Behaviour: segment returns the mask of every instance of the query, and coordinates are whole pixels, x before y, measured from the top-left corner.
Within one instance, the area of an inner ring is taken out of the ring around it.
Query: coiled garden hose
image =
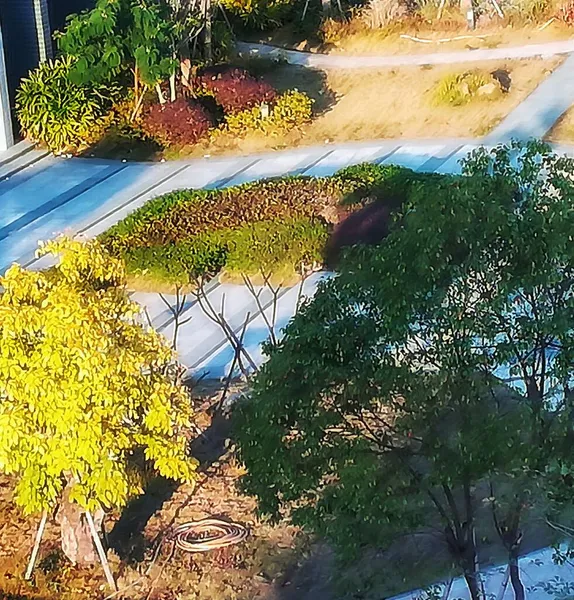
[[[177,548],[190,553],[202,553],[230,546],[242,542],[246,538],[248,533],[245,527],[237,523],[224,521],[219,519],[211,518],[208,518],[197,521],[188,522],[174,528],[171,533],[170,538],[174,540]]]

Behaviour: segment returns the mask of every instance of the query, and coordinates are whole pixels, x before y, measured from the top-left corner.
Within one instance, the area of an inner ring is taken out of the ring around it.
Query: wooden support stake
[[[440,4],[438,9],[437,20],[440,20],[442,16],[443,11],[446,3],[446,0],[440,0]]]
[[[85,513],[89,528],[101,562],[108,583],[114,592],[118,591],[117,585],[112,573],[103,547],[99,536],[96,530],[92,515],[89,511]]]
[[[491,0],[492,3],[499,17],[502,19],[504,18],[504,14],[497,0]]]
[[[42,514],[41,520],[38,529],[36,533],[34,545],[27,568],[25,574],[25,580],[31,579],[34,568],[37,558],[41,542],[45,529],[45,527],[47,522],[48,514],[45,509]]]

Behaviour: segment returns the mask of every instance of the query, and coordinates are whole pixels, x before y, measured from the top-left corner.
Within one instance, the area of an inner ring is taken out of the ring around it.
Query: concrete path
[[[127,163],[76,158],[70,159],[58,158],[31,150],[15,152],[0,165],[0,173],[10,173],[0,183],[0,273],[14,261],[36,269],[45,266],[47,261],[34,258],[38,240],[48,239],[62,232],[91,238],[99,234],[153,197],[179,188],[207,188],[222,187],[274,176],[297,174],[320,176],[330,175],[342,167],[367,161],[383,164],[397,164],[421,171],[451,173],[458,172],[460,159],[478,145],[477,141],[447,139],[426,141],[380,141],[311,147],[254,156],[202,159],[184,162],[150,163]],[[190,374],[219,378],[225,376],[232,360],[232,352],[223,333],[206,318],[197,302],[189,297],[182,319],[193,317],[179,332],[178,351]],[[209,298],[219,309],[224,298],[225,314],[235,331],[240,331],[247,315],[251,315],[244,340],[256,360],[261,360],[260,343],[269,336],[267,327],[254,299],[244,286],[214,284],[210,287]],[[133,298],[147,308],[154,326],[171,339],[173,329],[171,314],[158,295],[138,293]],[[280,330],[294,314],[299,289],[282,290],[278,305],[276,331]],[[317,274],[306,281],[303,293],[310,296],[324,274]],[[261,300],[267,317],[272,313],[269,295],[263,290]],[[560,150],[574,157],[574,147],[564,147]],[[168,302],[175,303],[175,297],[169,297]]]
[[[223,187],[263,178],[292,174],[326,176],[348,165],[367,161],[382,164],[398,164],[420,171],[451,173],[460,172],[459,161],[480,144],[480,140],[446,139],[425,141],[393,140],[318,146],[252,156],[202,159],[183,162],[155,163],[132,163],[74,158],[57,158],[23,143],[0,155],[0,274],[14,261],[34,269],[46,266],[46,259],[38,260],[33,256],[39,240],[48,239],[62,232],[91,238],[102,232],[153,197],[179,188],[208,188]],[[574,83],[569,73],[574,65],[574,58],[570,58],[496,129],[486,139],[488,145],[514,137],[543,136],[574,99]],[[218,378],[227,376],[234,355],[222,331],[208,319],[195,299],[190,297],[186,302],[182,319],[192,318],[180,329],[177,347],[179,355],[191,375]],[[237,335],[249,315],[244,342],[255,362],[262,362],[261,343],[269,334],[264,314],[270,321],[272,310],[270,292],[258,288],[263,315],[254,298],[244,286],[221,284],[215,280],[208,287],[208,299],[219,309],[223,304],[225,317]],[[551,590],[574,590],[574,571],[568,566],[558,567],[552,563],[552,550],[545,549],[522,558],[520,564],[529,600],[549,600],[557,595]],[[154,327],[171,339],[174,325],[170,311],[158,294],[135,293],[131,296],[146,309]],[[484,572],[485,588],[489,596],[504,600],[513,599],[511,587],[505,583],[505,567],[495,567]],[[278,302],[275,329],[279,332],[294,314],[300,294],[298,287],[282,289]],[[311,296],[326,273],[317,273],[305,281],[301,296]],[[461,578],[454,580],[447,598],[469,598]],[[413,600],[426,596],[421,590],[402,595],[400,600]],[[556,152],[574,157],[574,146],[556,146]],[[553,52],[574,52],[574,40],[568,50],[555,45]],[[486,60],[475,51],[464,60]],[[166,299],[173,307],[176,298],[168,295]],[[426,61],[399,64],[431,64]],[[352,57],[322,57],[346,60]]]
[[[273,58],[283,60],[290,64],[321,69],[352,69],[405,66],[438,65],[496,60],[538,58],[545,58],[556,55],[574,53],[574,39],[562,41],[513,47],[469,50],[420,54],[403,54],[380,56],[343,55],[311,53],[285,49],[265,44],[240,42],[236,45],[239,52],[247,55]]]
[[[532,137],[543,138],[564,112],[574,104],[574,56],[571,55],[546,79],[483,140],[485,144],[496,144],[514,138],[526,140]]]
[[[554,552],[551,548],[546,548],[521,557],[519,561],[522,582],[525,588],[527,600],[554,600],[571,598],[574,590],[574,570],[571,564],[567,563],[561,566],[554,563],[552,559]],[[482,583],[486,598],[490,600],[514,600],[515,596],[508,578],[507,567],[503,565],[489,568],[482,572]],[[471,600],[463,577],[453,579],[449,589],[449,582],[438,583],[431,596],[426,590],[415,590],[395,597],[391,600],[421,600],[433,597],[441,598],[441,600]]]
[[[152,197],[179,188],[221,187],[270,176],[289,174],[328,175],[345,166],[365,161],[387,164],[400,164],[417,170],[449,173],[459,171],[458,161],[479,143],[460,140],[434,140],[427,142],[385,141],[307,148],[249,157],[210,159],[168,163],[121,163],[110,161],[54,158],[20,146],[10,157],[3,156],[0,169],[12,174],[0,181],[0,274],[13,260],[36,269],[46,265],[33,257],[38,240],[49,238],[61,232],[92,237],[103,231]],[[187,300],[182,319],[192,317],[180,330],[177,349],[190,374],[221,378],[228,373],[234,355],[221,330],[207,318],[193,297]],[[268,337],[268,329],[253,297],[244,286],[221,284],[215,281],[208,288],[208,298],[219,309],[223,302],[225,316],[236,333],[241,332],[246,315],[250,316],[244,342],[255,362],[261,362],[261,341]],[[561,567],[554,565],[550,548],[520,558],[520,565],[529,600],[550,600],[556,597],[550,588],[574,584],[574,571],[568,565]],[[135,293],[131,297],[147,309],[154,326],[171,340],[174,324],[170,312],[158,294]],[[501,600],[512,600],[513,594],[509,585],[504,586],[506,567],[494,567],[484,572],[484,584],[489,596]],[[298,287],[282,289],[278,304],[276,330],[283,328],[294,313],[299,295]],[[448,598],[467,599],[468,595],[463,580],[459,578],[453,581]],[[304,283],[303,296],[311,296],[325,273],[316,273]],[[270,320],[272,311],[269,291],[259,290],[265,314]],[[416,600],[427,596],[420,590],[401,596],[398,600]],[[574,146],[560,146],[556,150],[574,157]],[[166,300],[173,306],[175,298],[169,295]],[[19,168],[25,155],[29,163]]]
[[[311,147],[247,157],[202,159],[184,162],[152,163],[126,163],[76,158],[64,159],[21,147],[0,164],[0,236],[0,273],[14,261],[32,268],[46,266],[46,259],[37,260],[34,256],[38,240],[48,239],[60,233],[93,237],[102,232],[153,197],[179,188],[209,188],[229,186],[263,178],[291,174],[330,175],[342,167],[366,161],[388,164],[395,163],[421,170],[456,170],[458,161],[473,145],[462,140],[433,140],[428,142],[384,141]],[[206,318],[199,305],[190,298],[183,318],[193,318],[180,330],[178,348],[182,360],[192,374],[207,374],[211,377],[224,377],[233,358],[224,334]],[[214,284],[209,295],[218,308],[225,296],[225,314],[236,331],[241,328],[248,312],[251,317],[246,333],[246,343],[257,360],[261,358],[259,345],[268,335],[267,327],[254,299],[244,287]],[[154,326],[171,338],[173,327],[171,314],[157,294],[140,294],[133,297],[148,309]],[[276,329],[281,329],[293,314],[299,291],[295,288],[283,290],[278,307]],[[304,294],[312,294],[322,275],[315,275],[305,283]],[[261,299],[269,315],[272,311],[264,294]]]

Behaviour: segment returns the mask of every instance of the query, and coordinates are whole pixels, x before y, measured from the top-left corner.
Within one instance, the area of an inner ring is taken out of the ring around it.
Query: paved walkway
[[[405,66],[438,65],[512,59],[545,58],[556,55],[574,53],[574,39],[562,41],[511,47],[416,54],[404,54],[375,56],[324,54],[303,52],[281,48],[265,44],[241,42],[237,44],[237,49],[244,54],[280,59],[286,61],[290,64],[321,69],[352,69]]]
[[[566,110],[574,104],[574,55],[571,55],[546,79],[514,110],[489,134],[484,139],[485,144],[496,144],[513,138],[526,139],[533,137],[543,138]]]
[[[388,141],[307,148],[251,157],[209,159],[168,163],[123,163],[96,160],[55,158],[23,146],[0,158],[0,172],[4,178],[0,183],[0,273],[13,261],[38,269],[46,263],[33,257],[38,240],[49,238],[60,232],[95,236],[156,195],[179,188],[220,187],[271,176],[287,174],[328,175],[345,166],[365,161],[387,164],[398,164],[422,171],[457,172],[459,160],[477,145],[477,141],[465,143],[460,140],[435,140],[427,142]],[[224,335],[203,313],[191,297],[186,304],[183,318],[192,318],[180,331],[178,351],[190,374],[222,377],[227,374],[233,357]],[[245,346],[256,361],[261,361],[260,342],[268,336],[267,327],[252,297],[244,287],[213,282],[208,293],[211,303],[219,308],[224,298],[226,318],[237,334],[241,331],[247,313],[252,315],[246,331]],[[520,564],[529,600],[551,600],[555,598],[548,585],[574,584],[574,573],[569,566],[559,567],[553,564],[551,549],[545,549],[522,558]],[[156,328],[170,339],[174,329],[170,312],[157,294],[136,293],[132,297],[146,307]],[[484,574],[486,591],[497,600],[510,600],[514,597],[509,585],[504,586],[505,567],[494,567]],[[277,329],[284,327],[294,312],[298,295],[298,288],[284,289],[279,301],[276,324]],[[468,598],[463,579],[457,578],[445,598]],[[318,282],[326,274],[316,274],[305,282],[304,295],[312,295]],[[402,595],[399,600],[415,600],[425,596],[421,590]],[[263,293],[261,300],[269,319],[271,311],[269,294]],[[559,152],[574,156],[574,146],[555,148]],[[168,297],[168,301],[174,304],[176,298]]]
[[[521,557],[519,563],[522,581],[526,590],[526,599],[531,600],[553,600],[571,598],[574,587],[574,570],[570,564],[556,565],[552,559],[554,552],[551,548],[545,548]],[[482,583],[486,598],[490,600],[514,600],[515,596],[509,581],[507,569],[505,565],[490,568],[482,572]],[[463,577],[458,577],[452,581],[449,589],[447,581],[439,584],[440,589],[436,589],[436,597],[445,600],[471,600]],[[435,597],[424,590],[415,590],[393,598],[392,600],[421,600],[427,598]]]
[[[427,141],[379,141],[303,148],[254,156],[201,159],[184,162],[150,163],[131,163],[75,158],[71,159],[57,158],[22,146],[9,156],[4,156],[0,165],[0,249],[0,273],[15,261],[33,268],[40,268],[47,263],[34,257],[38,240],[48,239],[61,232],[93,238],[153,197],[179,188],[210,188],[227,186],[269,177],[291,174],[322,176],[330,175],[342,167],[367,161],[383,164],[397,164],[421,171],[451,173],[459,171],[459,160],[479,144],[475,141],[446,139]],[[232,352],[223,333],[206,318],[198,304],[189,300],[182,318],[193,317],[180,331],[178,349],[182,360],[192,374],[217,378],[225,376],[232,360]],[[259,344],[269,334],[254,300],[243,286],[214,284],[209,297],[217,308],[225,296],[225,313],[233,328],[239,333],[248,312],[251,317],[246,333],[246,344],[256,359],[260,359]],[[170,313],[157,294],[136,293],[133,297],[148,309],[154,326],[171,338],[173,325]],[[292,316],[299,291],[294,288],[284,290],[278,305],[277,328],[282,328]],[[322,275],[318,274],[306,281],[304,292],[311,295]],[[560,149],[574,157],[574,146]],[[266,306],[266,314],[271,313],[271,306]],[[270,299],[262,297],[263,304]]]
[[[327,145],[246,157],[202,159],[184,162],[152,163],[126,163],[76,158],[72,159],[59,158],[29,149],[21,154],[15,150],[0,163],[0,261],[0,273],[14,261],[38,269],[47,263],[34,258],[38,240],[47,239],[61,232],[93,238],[153,197],[180,188],[212,188],[239,184],[247,181],[288,174],[329,175],[345,166],[366,161],[401,164],[415,169],[454,171],[458,160],[473,146],[457,140],[434,140],[430,142],[383,141],[331,146]],[[224,335],[207,320],[196,303],[188,302],[185,317],[194,317],[181,329],[178,347],[182,360],[193,374],[208,373],[210,377],[224,377],[232,358]],[[247,313],[253,315],[246,334],[246,342],[253,354],[259,356],[258,344],[267,337],[267,330],[254,300],[243,286],[215,285],[209,294],[218,307],[225,295],[226,314],[235,329],[241,328]],[[147,307],[155,326],[170,337],[172,332],[170,313],[157,294],[135,294],[134,298]],[[297,295],[296,290],[286,290],[279,303],[277,328],[284,326],[293,313]],[[306,282],[304,292],[311,294],[321,276],[317,275]]]
[[[458,173],[460,159],[481,144],[480,140],[446,139],[423,141],[393,140],[318,146],[252,156],[202,159],[183,162],[155,163],[130,163],[76,158],[72,159],[57,158],[22,144],[0,155],[0,274],[14,261],[32,268],[41,268],[47,261],[34,258],[37,241],[50,238],[61,233],[94,237],[155,196],[180,188],[211,188],[228,186],[263,178],[291,174],[329,176],[342,167],[367,161],[383,164],[399,164],[419,171]],[[489,144],[515,137],[542,136],[572,101],[574,85],[569,73],[574,65],[574,59],[570,58],[496,129],[485,140]],[[180,330],[177,349],[190,374],[221,378],[229,372],[233,353],[223,334],[203,313],[197,303],[189,298],[182,319],[192,317]],[[267,327],[254,299],[244,287],[213,282],[209,288],[209,300],[219,308],[224,300],[225,316],[237,334],[241,330],[247,314],[251,315],[245,337],[245,346],[256,361],[261,361],[260,344],[268,335]],[[574,576],[569,568],[553,566],[550,549],[545,549],[520,560],[530,600],[548,600],[555,596],[543,586],[562,581],[574,584]],[[133,298],[145,306],[156,328],[170,338],[174,324],[169,310],[157,294],[134,293]],[[493,568],[485,574],[487,592],[500,600],[510,600],[513,596],[510,586],[504,587],[504,568]],[[292,288],[283,290],[278,304],[276,329],[284,327],[295,311],[299,290]],[[446,53],[413,57],[413,62],[398,64],[429,64],[429,56],[442,61],[446,57],[471,53]],[[468,598],[464,582],[458,579],[453,582],[449,597]],[[305,282],[304,295],[312,295],[323,274],[316,274]],[[271,310],[269,293],[262,292],[263,313],[269,318]],[[574,52],[574,40],[567,46],[554,45],[552,53]],[[574,146],[556,146],[555,151],[574,157]],[[532,57],[541,53],[541,46],[521,48]],[[464,60],[486,60],[477,50]],[[421,591],[405,594],[404,600],[421,597]],[[305,60],[316,58],[348,59],[353,57],[323,57],[308,55]],[[522,54],[492,58],[525,58]],[[175,304],[175,297],[167,297],[168,303]],[[362,56],[360,62],[373,60]],[[309,66],[324,66],[303,62]],[[499,49],[505,52],[518,49]]]

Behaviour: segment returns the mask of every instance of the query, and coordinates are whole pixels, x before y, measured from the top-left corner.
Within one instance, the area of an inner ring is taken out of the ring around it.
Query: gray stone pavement
[[[76,158],[58,158],[23,143],[0,155],[0,273],[15,261],[33,268],[41,268],[47,260],[37,260],[34,255],[39,240],[48,239],[62,232],[89,238],[98,235],[153,197],[181,188],[218,188],[269,177],[299,174],[319,176],[330,175],[342,167],[367,161],[384,164],[397,164],[421,171],[455,173],[459,171],[459,160],[483,142],[479,140],[450,138],[426,140],[378,140],[358,143],[328,144],[249,156],[210,158],[162,163],[136,163]],[[489,145],[515,137],[542,136],[568,105],[574,101],[574,79],[570,75],[574,61],[572,56],[485,139]],[[198,304],[190,299],[186,305],[186,315],[194,318],[180,330],[178,350],[190,373],[222,378],[231,364],[230,349],[222,332],[208,324]],[[256,303],[244,287],[214,284],[210,292],[219,303],[225,295],[226,311],[235,329],[240,328],[249,312],[251,316],[245,338],[253,353],[260,358],[259,343],[269,335]],[[170,313],[157,294],[135,294],[134,298],[147,308],[154,325],[170,337],[173,326]],[[574,51],[574,40],[551,44],[500,49],[510,58]],[[293,314],[297,294],[292,290],[285,290],[279,302],[277,327],[282,327]],[[460,53],[480,60],[493,55],[491,50]],[[312,293],[321,275],[316,275],[306,282],[305,293]],[[420,65],[425,55],[397,57]],[[308,58],[346,59],[355,57],[304,55]],[[574,156],[574,147],[562,147],[561,151]],[[440,59],[453,60],[452,53],[440,53]],[[433,61],[438,55],[426,55],[426,59]]]
[[[342,167],[367,161],[382,164],[399,164],[419,171],[458,173],[460,159],[479,145],[477,141],[447,139],[423,141],[392,140],[318,146],[251,156],[156,163],[131,163],[76,158],[66,159],[29,151],[5,160],[0,169],[11,174],[0,181],[0,273],[14,261],[35,269],[46,265],[46,259],[38,260],[34,256],[38,240],[48,239],[62,232],[87,238],[96,236],[153,197],[176,189],[224,187],[258,179],[291,174],[324,176],[332,174]],[[183,318],[193,317],[179,332],[178,351],[190,374],[219,378],[227,374],[233,355],[223,333],[206,318],[197,302],[189,297]],[[268,335],[267,327],[254,299],[243,286],[213,284],[209,296],[218,305],[225,296],[225,313],[237,333],[249,312],[250,321],[246,331],[246,342],[254,356],[261,360],[259,345]],[[147,308],[153,324],[170,339],[173,328],[171,314],[157,294],[136,293],[133,298]],[[298,289],[284,289],[278,305],[277,330],[285,325],[294,312]],[[322,275],[316,274],[306,282],[304,292],[311,295]],[[562,151],[574,156],[574,148],[562,147]],[[273,308],[269,305],[264,309],[269,316]],[[268,302],[263,291],[262,303]],[[168,301],[174,303],[175,297],[168,297]]]
[[[32,268],[40,268],[47,263],[34,257],[38,241],[63,233],[90,238],[99,234],[153,197],[176,189],[224,187],[263,178],[292,174],[323,176],[349,165],[367,161],[384,164],[397,164],[421,171],[449,173],[459,172],[461,159],[483,142],[489,145],[515,137],[542,136],[573,101],[574,83],[570,75],[574,60],[570,58],[498,127],[484,140],[451,139],[415,140],[390,140],[317,146],[250,156],[203,159],[162,163],[133,163],[75,158],[56,158],[23,142],[0,155],[0,274],[14,261]],[[206,316],[196,300],[191,297],[186,301],[183,319],[192,318],[179,331],[177,350],[190,375],[222,378],[228,373],[234,356],[225,336]],[[237,334],[249,315],[244,344],[256,362],[261,362],[261,343],[269,334],[264,314],[269,321],[273,312],[268,291],[258,289],[263,315],[246,287],[215,282],[209,285],[208,299],[219,308],[223,302],[226,319]],[[553,580],[574,583],[572,573],[551,563],[551,550],[547,549],[521,559],[523,578],[528,586],[528,599],[545,600],[554,597],[539,583]],[[175,328],[171,314],[159,294],[140,293],[131,294],[147,311],[155,327],[170,339]],[[282,290],[278,303],[275,327],[277,331],[284,327],[296,310],[300,289],[296,286]],[[485,586],[489,594],[502,600],[510,600],[512,594],[501,566],[485,572]],[[311,296],[326,273],[316,273],[305,281],[302,296]],[[452,584],[450,597],[467,598],[463,580],[457,579]],[[574,41],[553,46],[552,53],[574,52]],[[574,146],[555,147],[557,152],[574,157]],[[521,47],[532,56],[541,55],[541,47]],[[405,600],[421,597],[419,591],[404,595]],[[165,300],[173,306],[176,297],[166,295]],[[486,60],[478,55],[473,52],[469,60]],[[441,53],[438,61],[453,53]],[[425,61],[407,64],[429,64],[427,55]],[[551,53],[548,45],[543,52]],[[504,58],[524,58],[515,55]]]
[[[385,67],[439,65],[496,60],[538,58],[545,58],[556,55],[567,54],[574,52],[574,39],[561,41],[510,47],[428,53],[414,54],[379,55],[378,56],[326,54],[302,52],[259,43],[238,43],[237,48],[240,53],[247,55],[279,59],[290,64],[320,69],[355,69]]]
[[[513,138],[520,139],[527,139],[533,137],[541,138],[548,133],[555,123],[568,108],[574,104],[574,55],[571,55],[546,79],[488,135],[482,140],[487,144],[496,144]]]
[[[76,158],[64,159],[30,151],[0,163],[0,173],[10,173],[0,181],[0,273],[13,262],[40,269],[47,261],[34,258],[38,240],[48,239],[62,232],[89,238],[99,234],[153,197],[176,189],[224,187],[258,179],[290,174],[326,176],[345,166],[367,161],[388,164],[399,164],[418,170],[453,172],[457,167],[457,160],[475,145],[469,140],[391,141],[328,145],[243,157],[202,159],[183,162],[149,163],[127,163]],[[189,300],[184,318],[193,316],[192,320],[181,329],[178,348],[183,361],[194,375],[207,372],[212,377],[223,377],[232,359],[223,334],[206,319],[197,303]],[[235,328],[240,328],[248,312],[252,315],[245,338],[255,356],[260,356],[258,346],[268,333],[255,301],[243,286],[214,285],[212,295],[218,305],[225,294],[226,313]],[[133,297],[148,309],[154,325],[170,337],[172,325],[169,311],[157,295],[139,293]],[[286,289],[279,302],[277,327],[283,326],[292,315],[297,292]],[[305,291],[311,293],[320,276],[316,275],[306,283]]]
[[[328,175],[345,166],[365,161],[387,164],[400,164],[420,171],[458,172],[458,161],[479,144],[475,141],[467,140],[398,141],[394,140],[307,148],[249,157],[206,159],[184,162],[162,163],[120,163],[112,161],[55,158],[31,151],[2,160],[0,168],[10,171],[11,175],[0,182],[0,273],[14,260],[33,268],[42,268],[43,262],[33,258],[37,240],[49,238],[61,232],[92,237],[103,231],[149,199],[161,193],[184,187],[219,187],[271,176],[289,174]],[[221,330],[206,317],[195,298],[188,297],[182,319],[192,318],[180,330],[177,347],[180,358],[190,374],[221,378],[228,373],[233,357],[233,352]],[[214,282],[209,285],[208,298],[218,310],[223,304],[226,319],[238,335],[248,315],[249,319],[244,340],[246,349],[256,362],[262,362],[261,342],[268,337],[268,327],[252,295],[244,286]],[[572,569],[553,565],[551,549],[545,549],[521,558],[520,565],[529,600],[551,600],[554,596],[547,588],[548,582],[572,584],[574,580]],[[155,328],[172,339],[174,325],[170,311],[158,294],[137,292],[131,296],[147,310]],[[511,600],[513,595],[503,566],[488,569],[483,573],[485,590],[500,600]],[[283,289],[278,302],[275,330],[280,331],[294,314],[299,296],[299,286]],[[463,579],[456,578],[444,598],[468,598]],[[329,273],[316,273],[304,283],[303,296],[312,296],[318,283]],[[273,313],[269,291],[257,289],[265,316],[270,320]],[[415,600],[425,595],[419,590],[401,596],[399,600]],[[25,155],[35,159],[18,170],[14,165]],[[574,146],[559,146],[556,151],[574,156]],[[166,301],[173,306],[176,298],[166,295]]]

